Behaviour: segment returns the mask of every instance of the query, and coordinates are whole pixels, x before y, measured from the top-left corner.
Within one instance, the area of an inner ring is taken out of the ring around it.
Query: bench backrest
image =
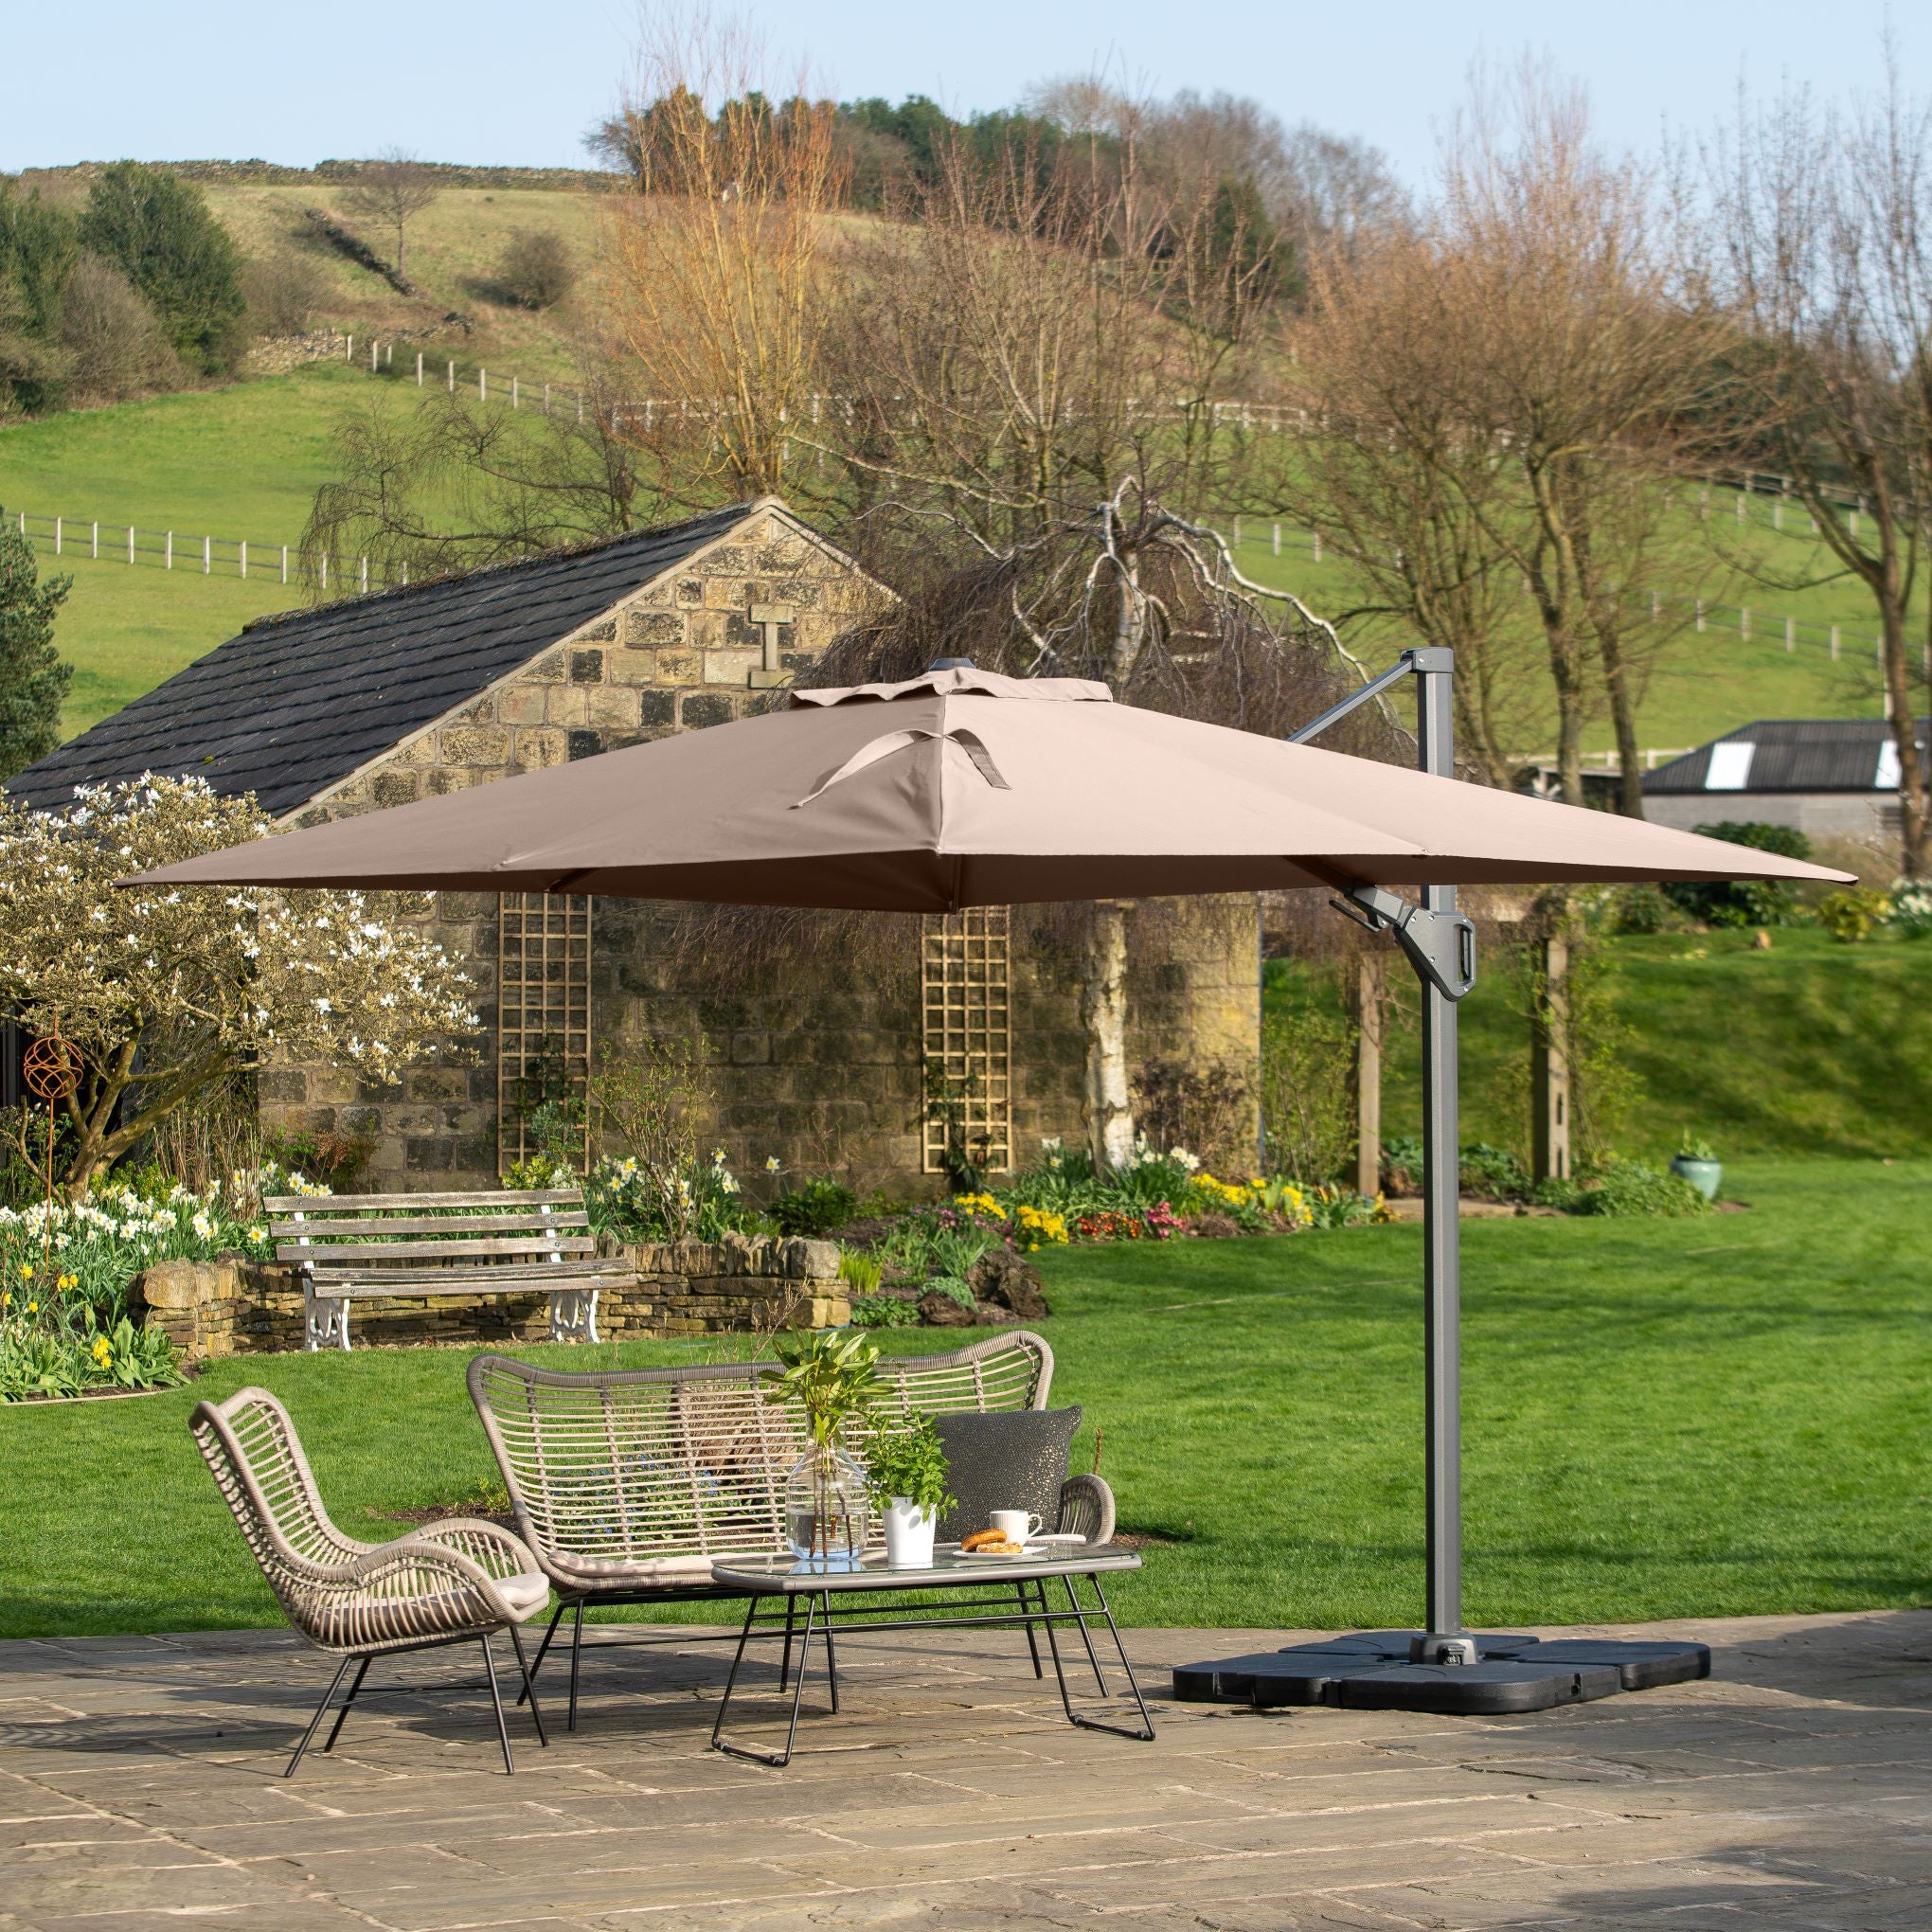
[[[331,1273],[351,1272],[362,1278],[400,1277],[538,1268],[594,1258],[597,1247],[579,1188],[420,1193],[284,1195],[263,1197],[278,1260],[308,1269],[319,1279]]]
[[[763,1377],[774,1365],[766,1361],[625,1371],[561,1372],[490,1352],[472,1359],[467,1382],[515,1507],[521,1532],[540,1553],[615,1563],[782,1549],[785,1476],[805,1447],[802,1418],[792,1404],[769,1401]],[[886,1358],[878,1365],[888,1386],[878,1417],[1045,1407],[1054,1359],[1043,1336],[1011,1329],[946,1354]]]

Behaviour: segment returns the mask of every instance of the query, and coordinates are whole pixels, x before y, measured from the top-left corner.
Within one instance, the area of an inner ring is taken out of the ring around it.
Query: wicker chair
[[[541,1669],[564,1614],[574,1611],[568,1723],[575,1729],[584,1610],[588,1606],[730,1599],[740,1594],[711,1582],[716,1557],[774,1554],[787,1548],[783,1512],[785,1476],[805,1444],[798,1415],[767,1400],[762,1377],[771,1364],[745,1362],[627,1371],[564,1372],[487,1352],[471,1361],[467,1383],[514,1506],[516,1526],[559,1596],[532,1670]],[[945,1354],[886,1358],[878,1365],[892,1391],[881,1410],[903,1415],[1046,1407],[1053,1355],[1043,1336],[1015,1328]],[[1097,1476],[1077,1476],[1064,1486],[1059,1529],[1097,1544],[1110,1540],[1116,1517],[1111,1491]]]
[[[322,1748],[331,1749],[375,1656],[475,1641],[482,1650],[507,1773],[515,1769],[489,1638],[498,1629],[509,1632],[527,1695],[531,1685],[518,1627],[546,1605],[550,1587],[530,1551],[511,1533],[485,1520],[456,1518],[437,1522],[396,1541],[375,1546],[345,1536],[329,1519],[291,1419],[276,1396],[248,1386],[221,1404],[199,1403],[190,1421],[196,1441],[291,1625],[312,1643],[342,1660],[283,1775],[292,1778],[352,1664],[355,1675]],[[541,1744],[548,1743],[532,1695],[531,1711]]]

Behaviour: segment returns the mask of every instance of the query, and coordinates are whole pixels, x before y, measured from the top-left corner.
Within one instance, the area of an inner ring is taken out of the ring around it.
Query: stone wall
[[[755,1241],[729,1236],[724,1243],[643,1245],[624,1250],[637,1271],[635,1285],[601,1291],[597,1326],[603,1341],[842,1325],[850,1317],[835,1243],[802,1240]],[[157,1263],[137,1279],[133,1297],[146,1326],[164,1329],[188,1359],[300,1350],[304,1336],[303,1298],[290,1269],[233,1253],[204,1262],[178,1261]],[[548,1297],[528,1295],[384,1297],[354,1301],[349,1333],[354,1346],[528,1344],[548,1339]]]

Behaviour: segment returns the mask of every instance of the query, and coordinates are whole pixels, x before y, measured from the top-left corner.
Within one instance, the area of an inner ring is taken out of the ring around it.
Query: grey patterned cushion
[[[1071,1440],[1082,1415],[1080,1406],[1052,1411],[967,1412],[937,1415],[934,1420],[949,1463],[948,1487],[957,1500],[953,1509],[941,1515],[938,1530],[940,1540],[955,1540],[987,1527],[990,1511],[1008,1509],[1040,1514],[1046,1533],[1058,1529],[1062,1488],[1066,1478]]]

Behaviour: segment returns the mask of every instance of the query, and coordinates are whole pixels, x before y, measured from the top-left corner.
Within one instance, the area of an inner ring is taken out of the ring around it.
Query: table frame
[[[1023,1574],[1005,1580],[993,1561],[973,1569],[933,1571],[758,1572],[722,1562],[714,1566],[715,1581],[746,1592],[749,1601],[709,1743],[727,1755],[782,1769],[794,1752],[814,1632],[824,1644],[832,1714],[840,1709],[834,1637],[839,1632],[1024,1626],[1027,1630],[1036,1678],[1045,1675],[1034,1630],[1044,1627],[1063,1709],[1071,1725],[1140,1742],[1154,1739],[1153,1723],[1100,1583],[1100,1572],[1138,1569],[1138,1559],[1121,1551],[1098,1564],[1091,1554],[1014,1565]],[[790,1690],[787,1734],[782,1751],[729,1742],[724,1730],[746,1652],[754,1634],[783,1638],[778,1697]],[[1139,1718],[1137,1728],[1083,1715],[1074,1709],[1056,1626],[1076,1625],[1101,1698],[1110,1696],[1089,1622],[1100,1620],[1111,1639]],[[833,1597],[1013,1588],[1021,1608],[1006,1609],[1007,1596],[980,1596],[928,1615],[907,1615],[902,1604],[845,1603],[834,1616]],[[1048,1601],[1046,1584],[1057,1578],[1064,1586],[1068,1608],[1056,1610]],[[1094,1604],[1082,1604],[1075,1583],[1083,1578],[1092,1590]],[[768,1599],[782,1597],[784,1610],[762,1614]],[[797,1629],[797,1603],[805,1599],[804,1631]]]

